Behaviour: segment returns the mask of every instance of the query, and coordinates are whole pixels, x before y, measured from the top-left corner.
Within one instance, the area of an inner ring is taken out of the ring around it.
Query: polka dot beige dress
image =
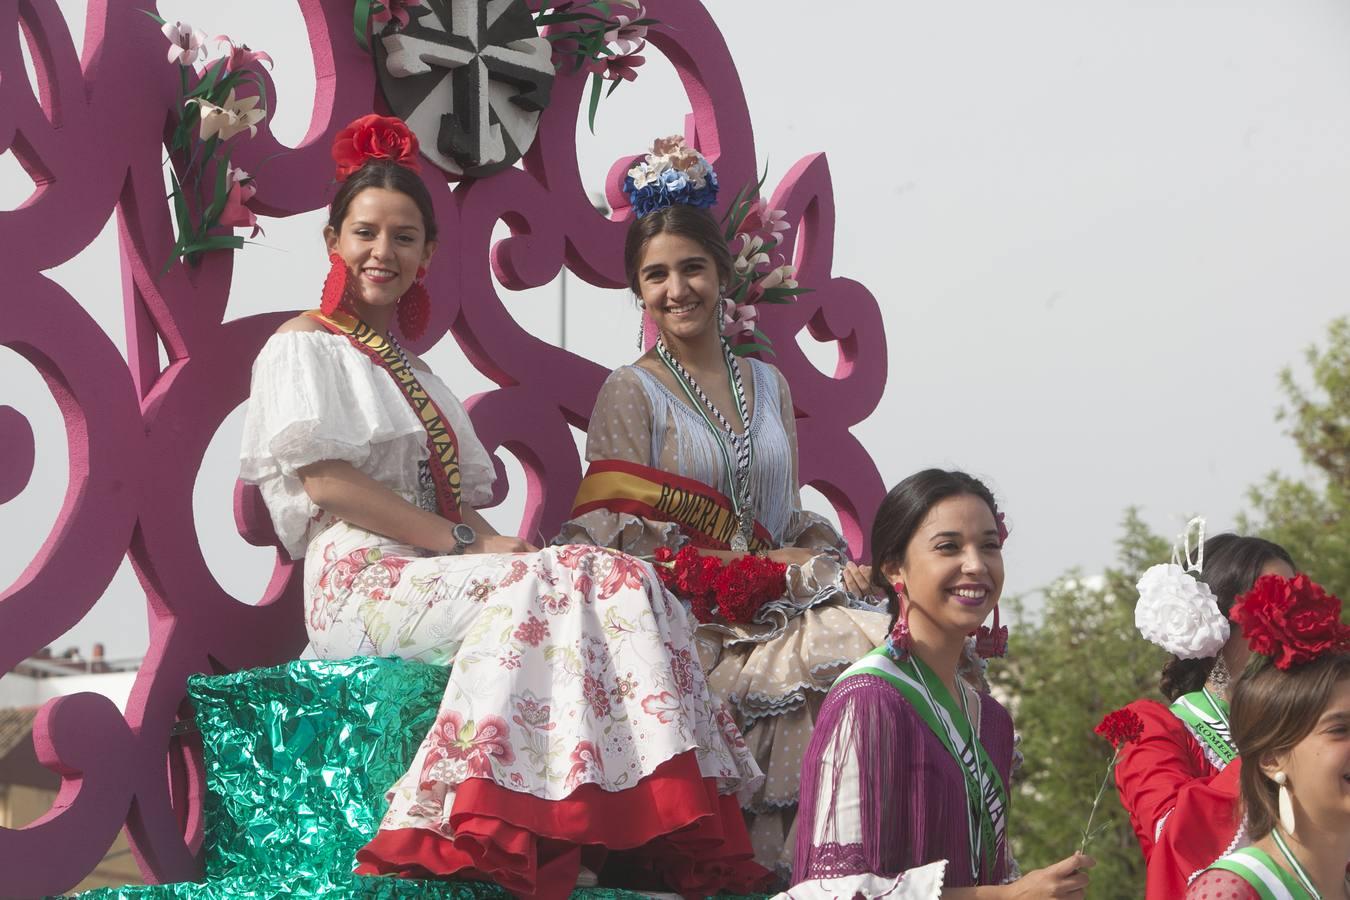
[[[844,593],[836,553],[844,549],[843,539],[826,519],[801,509],[797,476],[796,433],[789,390],[783,376],[769,363],[746,359],[750,367],[750,423],[754,452],[750,491],[756,516],[779,544],[823,551],[805,565],[789,567],[785,596],[764,606],[751,624],[715,622],[698,626],[697,642],[710,689],[730,707],[767,778],[763,788],[741,799],[749,821],[757,861],[784,874],[790,870],[802,759],[818,709],[837,674],[884,640],[887,622],[884,608]],[[589,425],[587,460],[621,460],[656,468],[708,484],[725,494],[731,494],[719,446],[726,436],[710,431],[700,414],[647,370],[628,365],[613,372],[602,387]],[[688,541],[678,525],[598,509],[565,523],[557,543],[593,543],[648,556],[659,546],[679,548]]]

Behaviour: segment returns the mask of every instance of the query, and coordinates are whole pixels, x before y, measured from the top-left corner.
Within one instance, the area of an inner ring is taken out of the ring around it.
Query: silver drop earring
[[[716,320],[718,332],[721,335],[725,330],[725,316],[726,302],[725,298],[719,296],[716,309]]]
[[[1207,678],[1208,683],[1225,695],[1231,680],[1231,676],[1224,659],[1221,655],[1216,658],[1216,661]]]
[[[640,303],[638,307],[639,317],[637,339],[637,348],[641,351],[645,351],[645,307]]]

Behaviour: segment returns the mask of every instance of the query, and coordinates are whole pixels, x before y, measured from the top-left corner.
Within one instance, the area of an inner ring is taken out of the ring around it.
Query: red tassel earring
[[[345,261],[335,252],[330,255],[331,266],[325,281],[321,298],[320,310],[326,315],[332,315],[341,305],[346,293],[349,271]]]
[[[904,594],[905,586],[903,582],[897,581],[893,586],[896,594],[899,610],[895,624],[885,642],[887,652],[895,662],[903,662],[910,656],[912,640],[908,622],[909,606],[905,601]]]
[[[398,301],[397,308],[397,317],[400,330],[407,339],[414,340],[420,338],[427,328],[430,315],[430,298],[423,282],[426,272],[425,267],[420,267],[417,272],[416,280]]]
[[[1008,640],[1008,627],[1000,625],[999,610],[997,604],[994,609],[994,617],[992,627],[981,625],[973,634],[976,639],[976,653],[981,657],[986,659],[1006,656]]]

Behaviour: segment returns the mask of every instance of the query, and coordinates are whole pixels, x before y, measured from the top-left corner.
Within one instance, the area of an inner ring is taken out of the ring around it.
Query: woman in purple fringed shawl
[[[886,644],[859,660],[837,680],[822,707],[803,764],[793,882],[866,874],[891,876],[945,859],[942,898],[1083,897],[1093,860],[1079,853],[1018,878],[1006,843],[1007,787],[1013,755],[1013,726],[1008,712],[991,696],[974,691],[958,673],[968,641],[997,603],[1003,583],[1002,545],[1005,534],[993,495],[982,482],[964,473],[929,469],[903,480],[883,500],[873,527],[874,581],[889,597],[893,628]]]

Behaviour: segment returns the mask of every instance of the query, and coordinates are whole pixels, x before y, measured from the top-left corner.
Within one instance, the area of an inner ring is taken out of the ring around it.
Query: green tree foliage
[[[1143,696],[1161,699],[1156,688],[1166,654],[1140,639],[1134,626],[1135,584],[1145,568],[1169,557],[1169,543],[1148,530],[1133,508],[1125,514],[1116,567],[1093,579],[1072,571],[1047,588],[1042,614],[1029,621],[1018,599],[1005,601],[1016,624],[1008,657],[991,665],[989,675],[996,696],[1009,699],[1025,759],[1011,799],[1010,830],[1017,859],[1024,872],[1056,862],[1077,850],[1090,808],[1113,753],[1111,746],[1092,731],[1105,714]],[[1088,852],[1097,859],[1088,896],[1102,900],[1143,896],[1144,868],[1140,849],[1112,784],[1102,798]]]
[[[1048,587],[1040,616],[1027,617],[1019,598],[1004,601],[1016,625],[1008,659],[993,664],[988,674],[995,693],[1008,704],[1021,735],[1025,761],[1013,790],[1010,830],[1016,855],[1024,871],[1053,863],[1077,849],[1090,807],[1112,754],[1112,748],[1092,731],[1103,715],[1139,697],[1161,699],[1156,686],[1167,654],[1140,639],[1133,623],[1137,579],[1147,567],[1170,558],[1170,542],[1150,532],[1132,508],[1125,515],[1116,566],[1091,579],[1073,570]],[[1330,324],[1326,345],[1306,351],[1313,386],[1302,387],[1288,368],[1280,374],[1286,403],[1278,413],[1311,470],[1311,480],[1295,480],[1275,472],[1248,493],[1253,512],[1239,520],[1238,533],[1262,535],[1288,548],[1301,569],[1343,597],[1350,594],[1350,319],[1341,318]],[[1143,896],[1144,868],[1138,844],[1113,789],[1109,787],[1096,818],[1101,825],[1088,850],[1097,860],[1089,895],[1097,900]]]
[[[1350,590],[1350,319],[1340,317],[1329,325],[1326,348],[1311,347],[1305,352],[1314,385],[1309,390],[1298,384],[1289,368],[1281,372],[1281,385],[1287,401],[1276,417],[1287,424],[1305,462],[1313,469],[1311,480],[1296,480],[1274,473],[1248,493],[1253,512],[1240,523],[1241,530],[1260,534],[1288,549],[1300,569],[1344,598]]]

